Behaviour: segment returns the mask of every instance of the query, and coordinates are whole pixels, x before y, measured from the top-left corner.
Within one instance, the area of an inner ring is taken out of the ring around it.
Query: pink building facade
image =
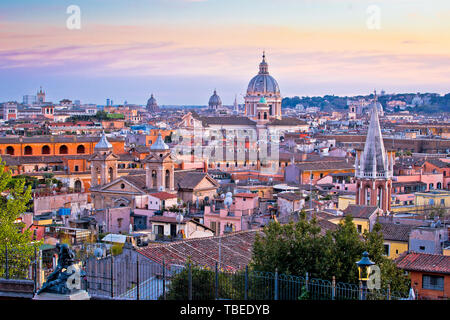
[[[250,229],[249,224],[250,219],[258,207],[259,199],[256,194],[248,193],[235,194],[233,198],[233,203],[228,210],[228,208],[219,208],[214,205],[210,206],[205,206],[204,213],[204,225],[214,230],[216,235],[222,235],[225,233],[240,231]]]

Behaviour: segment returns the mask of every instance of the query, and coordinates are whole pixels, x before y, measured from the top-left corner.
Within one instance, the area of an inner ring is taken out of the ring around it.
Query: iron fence
[[[0,247],[0,278],[7,279],[30,280],[34,281],[34,290],[36,290],[38,286],[39,273],[39,253],[37,248],[31,248],[28,246],[12,246],[4,245]]]
[[[310,278],[307,272],[304,276],[279,274],[277,270],[273,272],[263,272],[251,270],[246,266],[244,270],[232,271],[225,271],[216,264],[215,268],[200,267],[191,265],[179,265],[171,263],[157,263],[141,256],[137,252],[131,254],[98,258],[90,257],[81,262],[81,267],[85,273],[85,277],[81,281],[82,289],[87,290],[93,299],[144,300],[363,300],[400,300],[408,298],[408,293],[391,292],[389,288],[376,290],[365,289],[360,285],[348,283],[336,282],[334,278],[329,280]],[[0,278],[11,279],[26,279],[35,281],[35,291],[42,280],[40,275],[39,254],[35,248],[33,256],[24,256],[19,248],[13,248],[2,246],[0,250]]]
[[[408,298],[408,293],[392,292],[388,289],[368,290],[357,284],[337,282],[333,279],[329,280],[310,278],[307,272],[306,277],[282,274],[276,272],[262,272],[251,270],[247,267],[243,270],[231,272],[223,270],[217,265],[213,268],[167,264],[164,261],[160,264],[138,256],[134,261],[130,258],[110,257],[102,259],[90,258],[85,266],[86,275],[85,288],[92,297],[100,299],[164,300],[398,300]]]

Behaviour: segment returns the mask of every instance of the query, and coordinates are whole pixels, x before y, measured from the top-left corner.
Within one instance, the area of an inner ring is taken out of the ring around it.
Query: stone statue
[[[58,259],[58,263],[54,271],[48,276],[47,281],[43,285],[41,289],[37,292],[37,296],[38,295],[44,292],[60,294],[69,294],[73,292],[71,286],[68,287],[69,278],[78,271],[74,268],[70,268],[74,263],[75,253],[71,250],[67,244],[57,244],[56,246],[59,250]],[[86,274],[82,271],[80,271],[79,277],[83,276]],[[67,269],[71,269],[70,271]]]

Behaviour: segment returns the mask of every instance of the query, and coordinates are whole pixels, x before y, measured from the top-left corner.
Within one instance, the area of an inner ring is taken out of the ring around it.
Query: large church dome
[[[159,110],[159,108],[155,98],[154,97],[152,93],[151,96],[148,100],[147,105],[147,110],[153,112],[158,112]]]
[[[209,102],[208,104],[210,109],[216,109],[221,107],[222,106],[222,102],[220,97],[218,95],[215,89],[214,92],[212,96],[210,97]]]
[[[253,77],[249,83],[247,91],[248,94],[257,93],[266,95],[275,94],[279,94],[280,92],[279,86],[276,80],[269,74],[268,69],[268,65],[265,59],[265,54],[263,54],[263,59],[259,66],[259,74]]]

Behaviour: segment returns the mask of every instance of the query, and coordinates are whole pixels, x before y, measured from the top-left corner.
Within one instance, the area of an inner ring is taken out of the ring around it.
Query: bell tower
[[[113,147],[106,137],[104,131],[100,140],[94,148],[94,154],[90,157],[91,167],[91,187],[102,186],[116,179],[117,179],[117,166],[118,156],[113,153]]]
[[[164,142],[160,133],[159,134],[155,142],[150,146],[150,155],[146,159],[146,186],[148,190],[154,189],[156,191],[163,191],[170,192],[175,190],[174,181],[174,158],[168,145]]]
[[[377,105],[373,103],[371,114],[364,150],[357,150],[355,162],[355,174],[357,186],[356,197],[356,204],[361,205],[377,206],[382,209],[384,213],[389,213],[391,209],[391,196],[393,168],[395,156],[394,151],[385,151],[378,115]]]

